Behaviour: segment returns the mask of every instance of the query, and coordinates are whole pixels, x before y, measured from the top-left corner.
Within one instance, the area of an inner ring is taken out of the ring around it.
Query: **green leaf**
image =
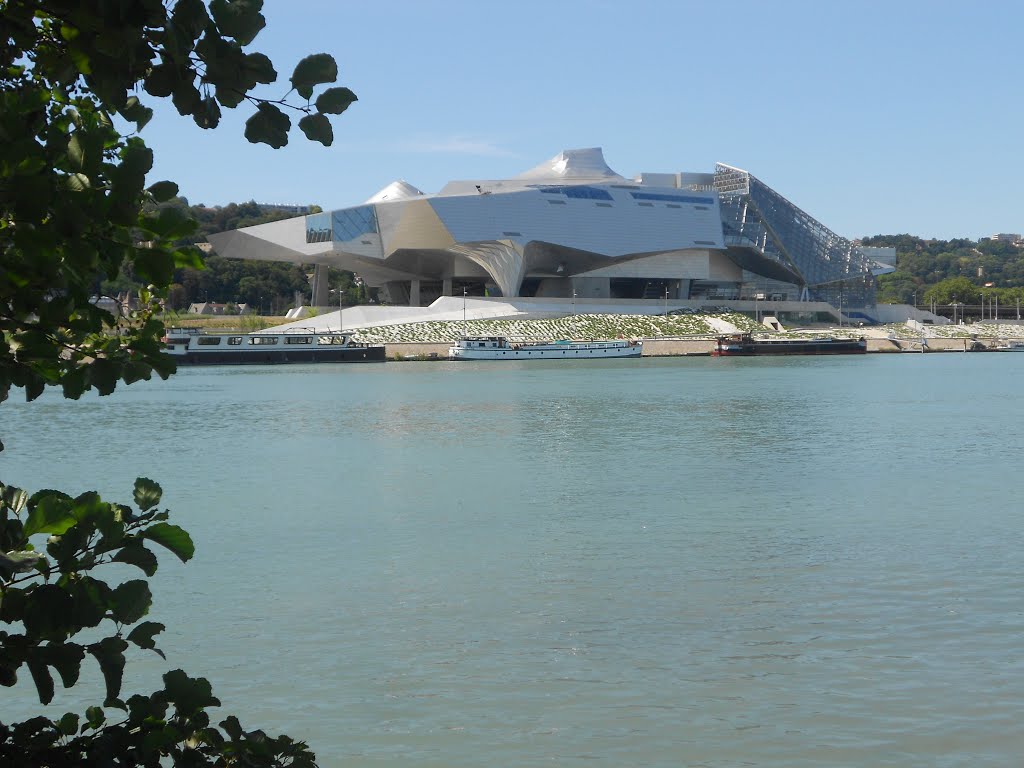
[[[27,594],[22,618],[28,635],[43,638],[53,638],[62,639],[74,629],[71,625],[74,600],[66,591],[53,584],[42,584]]]
[[[210,11],[218,28],[222,34],[233,38],[242,45],[248,45],[266,25],[265,17],[259,13],[263,4],[262,0],[213,0],[210,4]]]
[[[80,135],[77,131],[70,139],[68,145],[68,156],[74,168],[81,170],[85,164],[85,152]]]
[[[147,190],[156,202],[161,203],[172,199],[178,194],[179,188],[177,184],[171,181],[159,181],[147,188]]]
[[[140,569],[148,576],[152,576],[156,573],[158,566],[158,561],[154,553],[135,540],[133,543],[127,545],[123,548],[114,556],[113,561],[120,562],[136,566]]]
[[[91,706],[86,709],[86,719],[88,727],[92,729],[97,729],[102,726],[105,721],[105,713],[101,707]]]
[[[136,123],[136,130],[140,131],[146,126],[153,116],[153,110],[141,104],[137,96],[132,96],[127,99],[124,107],[120,108],[120,114],[127,120]]]
[[[333,142],[333,130],[329,119],[325,116],[321,114],[311,114],[303,117],[299,122],[299,126],[308,139],[318,141],[325,146],[330,146]]]
[[[188,41],[195,41],[206,28],[209,17],[202,0],[177,0],[174,5],[174,9],[171,18],[172,26],[178,28],[188,35]]]
[[[204,678],[190,678],[182,669],[176,669],[164,674],[163,678],[168,699],[176,708],[180,715],[191,716],[208,706],[219,706],[220,702],[212,695],[212,688],[208,680]]]
[[[127,636],[127,640],[141,648],[154,651],[162,657],[166,658],[163,653],[155,645],[154,637],[165,629],[164,625],[158,622],[146,621],[138,624]]]
[[[81,663],[84,658],[84,648],[76,643],[51,644],[45,647],[44,661],[50,666],[56,669],[60,676],[64,688],[71,688],[77,683],[80,673]]]
[[[27,662],[28,667],[36,687],[40,703],[46,705],[52,701],[54,693],[54,681],[47,666],[34,656],[30,656]]]
[[[221,111],[217,99],[212,97],[208,98],[204,98],[199,106],[193,115],[194,122],[201,128],[206,129],[216,128],[220,121],[221,115]]]
[[[176,249],[173,254],[176,267],[188,267],[198,270],[205,269],[202,251],[193,246],[185,246]]]
[[[73,501],[65,495],[54,492],[41,492],[34,495],[30,503],[30,512],[25,523],[24,534],[27,538],[37,533],[47,533],[57,535],[63,534],[77,522],[73,514]]]
[[[264,54],[258,53],[246,54],[244,61],[244,67],[247,77],[257,83],[266,84],[274,83],[277,79],[277,73],[270,59]]]
[[[147,478],[141,477],[136,479],[133,494],[136,505],[144,512],[159,504],[162,494],[162,487],[157,483]]]
[[[182,562],[186,562],[193,557],[195,548],[191,538],[187,532],[178,526],[167,523],[157,523],[143,530],[140,535],[163,546],[168,549],[182,560]]]
[[[8,485],[3,487],[2,495],[0,493],[0,502],[16,514],[20,514],[24,507],[28,499],[27,491]]]
[[[56,725],[61,734],[65,736],[74,736],[77,732],[79,725],[79,716],[75,713],[68,713],[64,714],[56,723]]]
[[[174,261],[172,254],[161,248],[136,248],[133,263],[133,267],[137,276],[153,284],[166,284],[173,277]],[[155,227],[163,226],[156,222]],[[165,237],[162,233],[159,237]]]
[[[241,740],[244,734],[240,724],[236,716],[232,715],[220,722],[220,725],[232,740],[237,741]]]
[[[16,573],[25,573],[34,569],[38,562],[45,559],[43,555],[37,552],[27,551],[18,551],[16,552],[0,553],[0,570],[12,575]]]
[[[312,95],[314,86],[318,84],[336,82],[338,74],[337,66],[333,57],[325,53],[311,55],[302,59],[295,68],[290,79],[293,88],[304,98],[308,100]]]
[[[245,138],[252,143],[265,143],[276,149],[285,146],[289,140],[287,134],[291,124],[290,119],[276,106],[269,104],[262,103],[257,106],[257,111],[246,121]]]
[[[69,190],[75,192],[82,192],[91,188],[91,180],[85,174],[79,173],[74,173],[66,177],[65,182],[66,185]]]
[[[171,62],[166,61],[152,68],[146,77],[144,83],[145,90],[150,94],[156,97],[164,98],[172,94],[181,76]]]
[[[113,590],[111,601],[111,610],[115,621],[124,624],[133,624],[147,614],[152,604],[152,595],[147,582],[143,580],[130,580],[121,584]]]
[[[127,642],[119,638],[113,637],[108,637],[88,647],[88,651],[98,662],[106,684],[107,701],[116,699],[120,691],[122,682],[125,663],[124,651],[128,646]]]
[[[325,90],[318,97],[316,101],[316,108],[320,113],[329,114],[341,114],[354,102],[358,100],[355,94],[348,87],[333,87]]]

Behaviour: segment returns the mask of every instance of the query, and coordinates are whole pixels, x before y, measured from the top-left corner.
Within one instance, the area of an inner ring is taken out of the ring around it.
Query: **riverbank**
[[[357,343],[384,344],[390,360],[446,359],[449,345],[461,336],[503,336],[520,341],[542,341],[556,339],[636,338],[644,341],[644,357],[710,355],[718,335],[747,332],[770,338],[795,338],[813,336],[866,337],[869,353],[989,351],[1012,340],[1024,339],[1024,324],[1007,322],[938,326],[912,326],[905,323],[863,327],[821,325],[772,330],[746,315],[734,312],[658,315],[581,314],[525,319],[512,318],[422,322],[358,327],[349,331]],[[248,332],[271,329],[280,321],[294,327],[294,322],[278,317],[212,317],[194,318],[177,316],[164,322],[170,325],[196,325],[210,331],[218,330]],[[239,324],[237,328],[229,328],[231,321]]]

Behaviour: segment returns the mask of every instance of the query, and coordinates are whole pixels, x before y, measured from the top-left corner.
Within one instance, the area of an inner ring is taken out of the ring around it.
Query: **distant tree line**
[[[186,267],[176,269],[168,292],[167,306],[175,310],[185,310],[193,303],[210,302],[239,305],[246,304],[264,314],[281,314],[294,305],[294,296],[297,291],[309,298],[311,288],[308,277],[314,268],[310,265],[227,259],[212,253],[205,257],[205,269]],[[186,209],[199,224],[198,232],[178,244],[196,244],[205,242],[209,234],[290,218],[297,214],[260,205],[253,201],[210,207],[203,205],[190,205],[186,198],[179,197],[160,206]],[[351,272],[331,269],[329,279],[332,305],[340,299],[345,306],[367,303],[370,297],[365,287]],[[98,289],[101,294],[115,296],[122,293],[137,291],[145,285],[134,274],[131,262],[126,261],[117,277],[100,282]],[[312,213],[321,209],[311,205]]]
[[[878,302],[883,303],[926,303],[949,304],[954,302],[976,304],[997,300],[1001,304],[1010,305],[1024,300],[1024,250],[1006,241],[957,239],[947,240],[927,240],[907,234],[868,236],[861,241],[865,246],[895,247],[897,255],[896,272],[878,278]]]

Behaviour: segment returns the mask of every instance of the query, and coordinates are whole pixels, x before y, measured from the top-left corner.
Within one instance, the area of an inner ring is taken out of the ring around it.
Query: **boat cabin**
[[[458,340],[455,344],[456,347],[467,349],[503,349],[508,347],[508,340],[504,337],[490,336],[492,337],[466,337]]]

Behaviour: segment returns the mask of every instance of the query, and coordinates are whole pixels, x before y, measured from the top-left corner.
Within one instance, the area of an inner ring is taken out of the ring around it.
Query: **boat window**
[[[300,344],[307,345],[313,343],[313,338],[309,336],[304,336],[296,337],[292,336],[285,337],[285,344]]]
[[[278,342],[278,337],[274,336],[251,336],[248,342],[252,345],[276,345]]]
[[[228,338],[228,345],[241,345],[243,342],[243,336],[233,336]]]
[[[200,337],[196,340],[198,345],[207,346],[219,345],[221,342],[221,337]]]

